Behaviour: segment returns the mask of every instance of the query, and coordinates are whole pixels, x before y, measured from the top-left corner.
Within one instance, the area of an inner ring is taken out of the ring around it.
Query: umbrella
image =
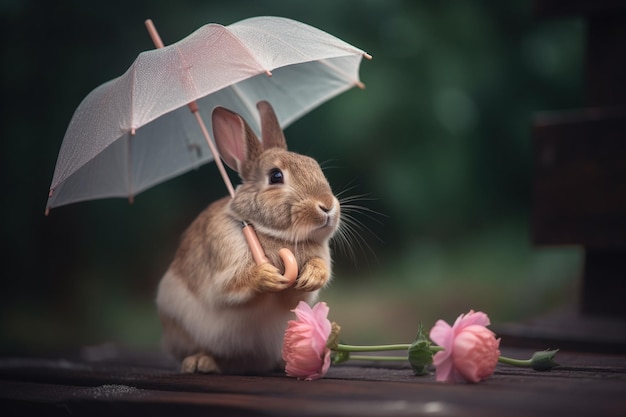
[[[159,183],[215,160],[231,194],[233,190],[219,158],[215,158],[209,133],[212,129],[209,116],[215,107],[222,106],[240,114],[260,137],[260,121],[255,107],[257,102],[264,100],[271,103],[283,128],[327,100],[355,86],[363,87],[358,72],[362,57],[372,58],[363,51],[323,31],[294,20],[278,17],[254,17],[229,25],[208,24],[176,43],[141,53],[123,75],[99,86],[86,96],[73,115],[62,142],[49,191],[46,212],[55,207],[87,200],[114,197],[125,197],[132,201],[137,194]],[[157,46],[163,46],[148,20],[147,25]],[[203,114],[209,123],[204,125]]]
[[[256,134],[260,135],[260,122],[255,106],[258,101],[265,100],[271,103],[283,128],[327,100],[355,86],[362,86],[358,74],[360,62],[365,53],[335,37],[303,23],[281,17],[255,17],[226,26],[211,24],[205,25],[181,41],[158,49],[142,52],[123,75],[98,87],[85,97],[76,110],[69,124],[59,152],[46,207],[48,209],[80,201],[112,197],[132,198],[152,186],[213,160],[208,144],[187,104],[196,100],[201,115],[206,119],[209,132],[211,111],[219,105],[238,113],[249,123]]]

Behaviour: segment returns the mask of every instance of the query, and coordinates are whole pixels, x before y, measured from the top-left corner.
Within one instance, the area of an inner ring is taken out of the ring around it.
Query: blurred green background
[[[226,194],[213,163],[160,185],[138,196],[132,206],[125,200],[103,200],[60,207],[45,218],[44,207],[56,159],[67,124],[80,101],[96,86],[122,74],[141,51],[153,48],[142,22],[151,17],[166,44],[179,40],[208,22],[227,24],[256,15],[285,16],[316,26],[370,53],[375,59],[361,63],[361,78],[368,88],[350,90],[311,112],[285,130],[290,148],[321,161],[334,190],[363,196],[360,238],[352,241],[353,254],[335,250],[335,280],[320,296],[331,305],[331,319],[342,324],[344,340],[355,343],[411,341],[420,320],[428,328],[439,318],[450,321],[471,308],[486,311],[494,323],[522,320],[575,302],[582,259],[580,249],[533,247],[530,238],[529,210],[531,205],[532,171],[530,126],[534,112],[579,107],[581,103],[585,26],[580,18],[541,19],[533,13],[532,1],[394,1],[390,0],[240,1],[177,0],[173,1],[52,1],[4,0],[0,6],[2,38],[2,253],[4,268],[0,306],[1,352],[34,352],[113,342],[140,348],[156,348],[160,331],[153,300],[158,282],[172,258],[181,232],[208,203]]]

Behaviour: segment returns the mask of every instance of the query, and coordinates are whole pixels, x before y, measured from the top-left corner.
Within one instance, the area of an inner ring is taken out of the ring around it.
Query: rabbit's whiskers
[[[380,240],[376,235],[359,217],[363,216],[375,222],[381,223],[375,216],[384,216],[384,215],[363,205],[355,204],[356,202],[372,200],[364,195],[340,196],[348,190],[344,190],[338,193],[341,209],[341,221],[338,230],[333,239],[333,242],[342,253],[350,258],[353,263],[358,266],[357,248],[366,260],[370,259],[370,255],[377,259],[375,252],[364,236],[365,232]]]

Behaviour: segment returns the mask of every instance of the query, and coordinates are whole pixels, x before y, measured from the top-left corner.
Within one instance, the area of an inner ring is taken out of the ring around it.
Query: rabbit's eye
[[[269,183],[272,184],[280,184],[284,183],[284,176],[281,170],[277,168],[275,168],[270,171],[269,176]]]

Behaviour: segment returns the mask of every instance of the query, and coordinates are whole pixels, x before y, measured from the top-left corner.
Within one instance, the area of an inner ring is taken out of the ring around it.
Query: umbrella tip
[[[45,216],[48,216],[50,212],[50,208],[51,207],[47,206],[44,213]]]
[[[144,23],[149,34],[156,48],[162,48],[165,46],[164,45],[152,20],[151,19],[147,19]]]
[[[367,59],[368,60],[372,60],[373,57],[370,54],[363,52],[363,57]]]

